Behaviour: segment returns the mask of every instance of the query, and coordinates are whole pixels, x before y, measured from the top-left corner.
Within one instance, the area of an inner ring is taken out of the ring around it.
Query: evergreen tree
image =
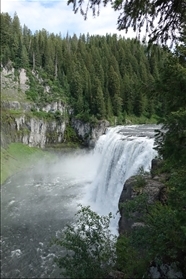
[[[137,93],[135,97],[134,104],[134,114],[139,117],[143,114],[144,108],[144,102],[143,95],[141,91],[137,91]]]
[[[27,50],[25,45],[22,45],[21,49],[20,60],[21,60],[20,63],[20,67],[22,68],[26,68],[26,70],[29,66],[29,59]]]
[[[105,118],[106,112],[104,98],[102,90],[101,83],[98,77],[96,77],[94,83],[93,91],[94,97],[93,95],[93,100],[94,106],[93,104],[94,110],[94,115],[96,115],[98,119],[102,119]]]
[[[109,94],[111,98],[112,105],[114,114],[117,115],[119,114],[121,107],[119,104],[120,103],[119,99],[120,93],[120,80],[118,74],[115,72],[113,67],[111,65],[109,72],[109,79],[108,86]]]

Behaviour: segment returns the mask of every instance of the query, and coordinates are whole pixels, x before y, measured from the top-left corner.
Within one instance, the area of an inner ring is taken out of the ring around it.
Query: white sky
[[[102,7],[100,9],[100,15],[95,18],[92,15],[92,11],[90,10],[88,15],[88,19],[85,21],[80,13],[74,14],[72,5],[67,6],[67,0],[62,0],[58,1],[52,0],[48,1],[42,0],[1,0],[1,12],[5,13],[6,11],[12,18],[15,12],[16,12],[20,20],[22,26],[25,24],[33,33],[37,30],[45,29],[51,33],[58,34],[61,32],[61,36],[66,36],[67,31],[69,35],[77,34],[75,35],[84,34],[96,35],[117,34],[123,37],[128,38],[128,37],[132,38],[136,37],[136,33],[131,30],[126,34],[124,30],[119,32],[117,29],[117,20],[119,13],[114,11],[109,4],[106,8]]]

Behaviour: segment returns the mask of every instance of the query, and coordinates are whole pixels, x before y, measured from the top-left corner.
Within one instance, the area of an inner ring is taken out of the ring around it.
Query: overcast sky
[[[1,12],[8,12],[12,18],[15,12],[16,12],[20,20],[22,26],[25,24],[33,33],[37,30],[45,29],[51,33],[57,34],[61,33],[62,36],[66,36],[67,31],[69,35],[77,34],[75,35],[79,36],[79,34],[85,34],[89,33],[90,35],[95,34],[103,35],[108,34],[119,34],[123,37],[129,38],[127,37],[133,38],[137,36],[131,29],[126,35],[125,31],[117,31],[117,20],[119,13],[114,11],[109,5],[105,8],[101,6],[99,17],[93,18],[91,9],[89,12],[88,19],[85,21],[80,13],[74,14],[72,5],[67,6],[67,0],[62,0],[58,1],[52,0],[48,1],[40,0],[1,0]]]

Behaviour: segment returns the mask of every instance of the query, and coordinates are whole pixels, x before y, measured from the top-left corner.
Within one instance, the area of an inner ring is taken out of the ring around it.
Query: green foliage
[[[56,112],[55,110],[54,116],[55,120],[59,123],[63,121],[64,121],[65,117],[65,115],[63,115],[58,109]]]
[[[146,184],[146,182],[145,178],[141,175],[137,175],[136,178],[135,184],[134,188],[137,189],[143,188]]]
[[[140,194],[136,196],[135,199],[128,201],[125,203],[120,205],[121,209],[123,206],[125,210],[125,215],[127,218],[136,219],[136,212],[140,212],[140,214],[137,218],[137,221],[144,222],[144,213],[145,215],[148,209],[148,199],[146,194]]]
[[[35,117],[45,119],[54,119],[54,114],[45,112],[46,111],[35,111],[35,109],[32,113]]]
[[[175,165],[179,164],[180,166],[182,165],[186,165],[186,110],[181,109],[176,112],[174,112],[170,113],[164,121],[163,132],[159,131],[156,136],[156,143],[157,147],[156,148],[161,156],[166,160],[167,160],[168,164]]]
[[[67,124],[65,130],[64,137],[64,141],[68,143],[72,143],[71,142],[80,144],[80,140],[77,135],[75,131],[72,126],[71,126]]]
[[[161,81],[157,86],[157,90],[159,90],[159,96],[163,95],[166,109],[165,117],[162,121],[164,125],[163,127],[164,131],[159,131],[156,136],[156,147],[160,155],[163,157],[167,164],[173,166],[177,168],[177,164],[181,167],[186,164],[185,141],[186,143],[186,94],[185,96],[186,88],[186,63],[184,59],[182,59],[186,49],[186,44],[185,40],[186,36],[184,32],[182,38],[182,42],[176,49],[174,55],[169,54],[167,61],[161,72]]]
[[[140,117],[138,117],[134,115],[126,115],[126,118],[125,123],[128,124],[132,124],[130,123],[135,124],[157,124],[157,123],[159,119],[157,116],[158,115],[154,115],[150,118],[144,116],[144,115]]]
[[[148,212],[145,217],[145,221],[146,226],[140,228],[133,231],[132,239],[135,239],[135,243],[136,247],[143,249],[148,253],[149,259],[153,259],[157,258],[162,259],[162,262],[168,263],[177,262],[179,267],[183,267],[185,256],[186,239],[182,229],[180,229],[180,222],[177,218],[177,212],[169,206],[163,206],[158,203],[156,205],[152,206]]]
[[[127,236],[129,235],[121,235],[118,239],[116,245],[116,249],[117,259],[116,268],[124,273],[125,278],[144,278],[144,273],[146,270],[148,266],[148,260],[147,255],[140,250],[140,251],[134,248],[132,243],[132,239]]]
[[[177,217],[177,210],[168,205],[162,206],[159,202],[151,208],[146,216],[146,221],[147,227],[143,228],[144,232],[141,232],[146,234],[146,245],[149,250],[149,254],[153,257],[158,257],[164,259],[164,261],[171,262],[176,261],[180,262],[180,253],[184,256],[183,249],[186,244],[186,239],[183,233],[180,229],[180,221]]]
[[[168,114],[182,108],[185,109],[186,107],[186,93],[185,95],[186,89],[186,63],[180,63],[179,58],[179,57],[170,53],[168,56],[166,61],[160,73],[160,78],[156,86],[158,91],[164,99],[160,99],[165,108],[165,113]],[[179,55],[182,56],[182,53]]]
[[[135,176],[134,189],[139,190],[139,189],[144,187],[147,183],[144,170],[145,169],[141,168],[140,169],[137,175]]]
[[[166,183],[166,204],[164,204],[157,202],[153,204],[149,204],[147,195],[143,194],[139,194],[136,198],[119,206],[124,207],[126,218],[132,219],[136,222],[142,222],[143,225],[135,227],[129,234],[124,236],[124,241],[127,241],[128,247],[133,253],[138,255],[135,262],[130,263],[130,257],[127,262],[123,257],[126,257],[124,248],[120,247],[120,242],[118,242],[119,256],[118,255],[119,266],[123,272],[126,272],[130,277],[135,278],[136,270],[142,269],[144,274],[152,261],[160,261],[160,263],[176,263],[178,269],[179,267],[185,276],[186,272],[185,266],[186,258],[186,236],[185,232],[186,216],[185,212],[186,196],[185,192],[186,182],[186,177],[185,164],[181,160],[175,167],[175,157],[174,160],[174,165],[167,157],[166,162],[166,169],[171,170],[169,174],[170,178]],[[137,278],[141,278],[141,273],[137,273]],[[141,262],[141,255],[143,255],[144,261]],[[128,264],[132,268],[129,271]]]
[[[64,256],[60,258],[56,258],[56,262],[58,266],[62,269],[62,273],[65,277],[76,278],[105,278],[113,267],[115,263],[115,251],[114,238],[111,234],[109,228],[110,219],[112,218],[111,213],[107,216],[100,216],[96,213],[91,210],[90,207],[86,207],[80,206],[80,210],[76,213],[76,221],[73,225],[68,225],[64,230],[60,238],[55,240],[55,243],[61,246],[64,251]]]
[[[39,95],[38,97],[38,92],[37,92],[33,90],[27,90],[26,93],[28,100],[30,100],[36,102],[37,102]]]
[[[167,58],[167,62],[163,68],[158,79],[156,89],[158,93],[158,97],[162,105],[164,118],[160,120],[163,125],[161,131],[158,131],[155,138],[156,148],[158,150],[159,156],[163,158],[163,168],[161,165],[161,170],[167,171],[169,175],[165,185],[166,187],[166,203],[157,202],[153,204],[149,204],[147,198],[144,194],[139,195],[132,200],[127,202],[124,206],[126,217],[142,223],[144,225],[137,226],[127,235],[123,236],[123,241],[128,250],[133,251],[134,255],[137,254],[139,258],[131,264],[129,257],[128,263],[125,252],[118,241],[118,259],[119,267],[131,277],[135,277],[136,271],[142,268],[144,275],[151,262],[155,261],[159,266],[163,263],[167,263],[171,265],[176,263],[177,267],[183,272],[183,277],[186,276],[186,232],[185,228],[186,220],[185,208],[186,200],[186,196],[185,192],[186,186],[186,130],[186,101],[185,97],[186,87],[186,74],[185,70],[186,66],[185,60],[181,58],[185,52],[185,36],[183,36],[183,44],[177,48],[178,50],[176,55],[169,54]],[[140,255],[145,255],[146,263],[140,261]],[[139,175],[139,187],[144,186]],[[141,273],[137,273],[137,278],[141,278]],[[131,266],[130,271],[128,268],[129,263]]]
[[[174,209],[169,205],[162,206],[162,204],[158,202],[152,205],[148,204],[145,195],[139,195],[134,200],[128,201],[125,205],[125,214],[127,218],[134,218],[135,222],[142,222],[142,225],[137,226],[127,235],[122,236],[118,239],[117,246],[118,267],[124,272],[126,272],[127,278],[142,278],[150,265],[150,263],[156,259],[159,259],[163,263],[171,263],[176,262],[178,267],[184,271],[184,265],[186,258],[185,247],[186,249],[186,241],[185,228],[182,224],[183,220],[180,222],[178,215],[179,210]],[[132,257],[128,256],[127,251],[131,251]],[[135,214],[137,211],[141,215],[137,218]]]
[[[183,218],[185,224],[185,222],[186,222],[184,213],[185,209],[186,197],[185,186],[186,188],[186,171],[185,167],[180,168],[178,169],[173,171],[168,184],[170,190],[169,197],[169,202],[173,207],[177,209],[177,213],[180,213],[179,219]]]
[[[140,43],[139,41],[126,39],[115,35],[95,36],[84,35],[77,38],[77,36],[62,38],[58,35],[50,34],[43,29],[32,34],[30,30],[25,26],[22,29],[17,14],[13,19],[7,14],[1,14],[1,19],[3,26],[1,31],[2,35],[2,46],[1,59],[2,65],[8,69],[14,67],[17,71],[21,68],[25,68],[27,71],[29,90],[27,90],[26,95],[29,100],[35,102],[40,108],[54,101],[62,101],[69,104],[73,109],[74,116],[87,122],[92,116],[98,120],[111,118],[116,115],[118,124],[123,124],[125,111],[129,115],[135,114],[137,119],[146,115],[149,119],[152,114],[158,111],[157,107],[156,96],[152,100],[151,90],[153,86],[154,78],[160,76],[159,69],[163,64],[165,53],[159,46],[154,46],[148,54],[146,45]]]
[[[139,117],[143,114],[144,110],[144,102],[145,104],[143,97],[142,92],[139,92],[136,97],[134,101],[134,111],[135,115]]]

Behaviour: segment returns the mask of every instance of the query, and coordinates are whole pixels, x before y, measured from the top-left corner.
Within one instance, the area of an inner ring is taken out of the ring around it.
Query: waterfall
[[[56,269],[53,261],[54,257],[61,254],[61,247],[57,248],[49,244],[55,235],[57,236],[66,225],[74,221],[74,215],[77,211],[77,204],[90,205],[91,209],[102,215],[107,215],[110,211],[116,218],[111,220],[110,227],[113,234],[117,235],[118,222],[120,215],[115,213],[118,211],[118,202],[126,179],[138,172],[141,167],[146,171],[150,171],[151,161],[157,154],[153,148],[154,140],[154,130],[159,126],[151,125],[133,125],[131,126],[118,126],[107,130],[106,134],[101,136],[93,150],[78,150],[74,152],[60,154],[59,161],[44,164],[42,160],[34,169],[18,173],[3,185],[2,190],[3,197],[2,204],[2,278],[49,278],[61,278],[60,274],[60,270]]]
[[[110,211],[114,216],[118,210],[118,201],[125,182],[129,177],[138,173],[141,168],[145,171],[150,171],[151,164],[151,160],[156,156],[156,152],[153,148],[154,142],[154,130],[158,126],[150,125],[132,125],[130,126],[118,126],[113,128],[109,128],[106,134],[100,137],[93,151],[96,157],[99,153],[100,158],[97,170],[96,177],[89,187],[86,195],[86,199],[93,209],[102,215],[107,215]],[[118,221],[119,216],[116,216],[115,225]]]

